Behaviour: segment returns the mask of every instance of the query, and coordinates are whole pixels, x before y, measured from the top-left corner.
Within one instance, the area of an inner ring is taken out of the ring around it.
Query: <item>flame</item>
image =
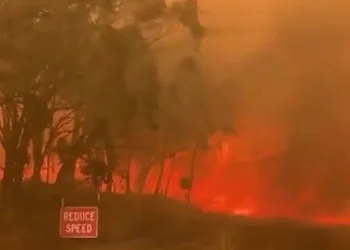
[[[235,138],[228,137],[220,140],[219,147],[215,147],[199,156],[196,163],[196,170],[192,195],[192,202],[206,211],[235,215],[256,217],[285,218],[331,224],[350,224],[350,210],[344,210],[337,215],[329,206],[328,201],[320,196],[318,191],[321,185],[321,175],[313,174],[303,186],[302,191],[294,196],[289,196],[283,189],[278,181],[278,170],[281,164],[278,160],[279,152],[272,153],[268,152],[255,159],[240,156],[234,153],[237,147]],[[169,190],[166,195],[175,199],[183,200],[185,196],[185,191],[181,190],[179,184],[180,178],[187,174],[191,155],[189,152],[173,160],[168,159],[165,168],[162,185],[164,189],[172,167],[171,181]],[[145,192],[150,193],[154,191],[156,181],[159,177],[159,170],[156,166],[148,176]],[[270,166],[264,166],[266,158],[271,158]],[[214,141],[218,138],[210,138]]]
[[[277,171],[280,166],[278,159],[279,153],[267,152],[255,159],[244,157],[237,154],[237,139],[231,136],[226,137],[215,135],[210,139],[211,150],[200,153],[196,160],[195,171],[191,202],[205,211],[241,216],[272,218],[285,218],[309,221],[324,224],[350,224],[350,206],[336,216],[329,208],[327,201],[319,198],[317,192],[319,178],[315,175],[303,188],[301,193],[293,197],[288,197],[276,180]],[[174,199],[182,201],[186,200],[186,191],[182,190],[179,183],[181,178],[188,175],[191,161],[191,152],[180,152],[173,158],[165,159],[163,174],[160,184],[160,193]],[[52,156],[45,161],[42,171],[42,180],[53,184],[59,170],[57,157]],[[160,172],[160,165],[155,165],[151,169],[147,176],[142,192],[150,194],[154,193]],[[130,167],[130,180],[131,190],[135,192],[138,190],[138,177],[140,165],[137,161],[133,160]],[[114,177],[115,192],[123,194],[122,180],[116,173]],[[28,167],[25,172],[25,180],[32,176],[32,168]],[[82,179],[78,161],[76,172],[77,181]],[[313,213],[307,213],[304,208],[313,207]]]

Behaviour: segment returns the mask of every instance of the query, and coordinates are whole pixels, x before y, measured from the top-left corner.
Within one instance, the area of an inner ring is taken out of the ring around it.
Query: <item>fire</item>
[[[267,153],[256,159],[251,159],[237,154],[237,141],[234,137],[218,135],[214,135],[210,140],[211,149],[201,152],[196,159],[193,189],[191,197],[191,202],[205,211],[241,216],[272,218],[287,218],[325,224],[350,224],[350,207],[337,215],[330,210],[326,200],[318,198],[318,175],[304,186],[301,193],[292,197],[287,196],[280,184],[276,181],[280,164],[279,153]],[[189,175],[191,152],[179,152],[174,158],[165,159],[163,174],[160,184],[160,194],[184,202],[186,198],[186,192],[179,187],[181,178]],[[50,183],[54,182],[59,169],[56,157],[51,157],[45,161],[42,172],[42,179]],[[159,178],[160,166],[156,165],[151,168],[145,181],[143,192],[150,194],[154,193]],[[131,191],[137,192],[138,188],[139,163],[133,159],[130,169],[130,179]],[[122,180],[116,173],[114,177],[115,187],[115,192],[123,194]],[[76,179],[81,180],[81,175],[78,161],[76,173]],[[31,167],[25,170],[25,178],[29,178],[32,173]],[[309,207],[312,212],[307,212]]]
[[[235,139],[226,137],[219,147],[215,147],[201,155],[197,160],[193,191],[192,202],[206,211],[244,216],[259,217],[266,217],[275,218],[279,217],[323,223],[350,224],[350,211],[343,211],[338,217],[329,207],[328,201],[319,196],[318,189],[321,184],[319,179],[316,174],[313,179],[310,176],[310,182],[303,183],[303,187],[301,192],[294,196],[290,196],[285,192],[280,184],[276,179],[277,171],[281,166],[279,166],[279,153],[271,154],[272,153],[265,154],[275,160],[268,163],[273,166],[264,166],[266,156],[258,159],[239,158],[231,148],[235,148]],[[170,197],[181,200],[185,198],[185,191],[180,190],[179,181],[182,176],[186,175],[189,164],[190,154],[188,153],[178,158],[171,164],[171,159],[165,166],[163,186],[170,182],[166,181],[172,168],[173,167],[170,184],[166,194]],[[148,177],[145,192],[152,193],[160,172],[155,167]],[[187,161],[180,158],[187,157]]]

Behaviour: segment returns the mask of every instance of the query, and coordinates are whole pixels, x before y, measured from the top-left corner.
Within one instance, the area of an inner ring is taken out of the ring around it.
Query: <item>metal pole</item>
[[[61,208],[63,208],[65,204],[64,203],[64,199],[65,198],[61,197]]]
[[[100,202],[101,197],[100,196],[100,192],[98,192],[97,195],[97,204],[101,203]]]

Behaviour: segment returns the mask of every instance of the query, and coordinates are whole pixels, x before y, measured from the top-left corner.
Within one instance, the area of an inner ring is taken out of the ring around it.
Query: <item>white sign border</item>
[[[91,239],[93,239],[98,238],[99,234],[99,207],[97,206],[63,206],[60,208],[60,212],[59,233],[59,237],[62,238],[66,239],[71,238]],[[96,219],[96,234],[92,236],[63,236],[61,231],[62,231],[61,229],[63,225],[62,224],[63,210],[67,208],[69,209],[72,208],[79,209],[79,208],[83,209],[90,208],[88,209],[92,208],[96,209],[97,216]]]

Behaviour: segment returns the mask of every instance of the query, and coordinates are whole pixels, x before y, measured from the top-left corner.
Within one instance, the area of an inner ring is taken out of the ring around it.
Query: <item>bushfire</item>
[[[297,195],[289,196],[284,187],[278,180],[278,176],[283,165],[283,152],[274,152],[268,153],[256,159],[244,158],[237,154],[239,150],[235,136],[214,135],[210,140],[210,149],[197,154],[193,179],[193,188],[190,199],[193,204],[208,212],[222,213],[240,216],[279,218],[283,218],[321,223],[350,224],[350,211],[347,207],[339,211],[332,210],[327,200],[318,195],[318,189],[321,189],[322,183],[315,180],[314,176],[310,176],[309,181],[303,184],[303,188]],[[187,201],[187,192],[181,188],[180,179],[190,175],[192,151],[176,153],[174,157],[165,160],[162,176],[159,177],[161,165],[154,165],[148,174],[144,183],[142,192],[150,194],[154,193],[158,182],[161,177],[159,193],[173,199]],[[139,180],[139,164],[136,159],[132,159],[130,166],[130,189],[135,192],[140,190],[138,186]],[[47,171],[44,166],[42,173],[43,180],[48,177],[49,182],[54,182],[58,168]],[[121,193],[125,192],[123,183],[118,174],[114,174],[115,193]],[[76,173],[77,180],[82,177],[78,167]],[[27,178],[31,175],[30,171],[26,171]]]

